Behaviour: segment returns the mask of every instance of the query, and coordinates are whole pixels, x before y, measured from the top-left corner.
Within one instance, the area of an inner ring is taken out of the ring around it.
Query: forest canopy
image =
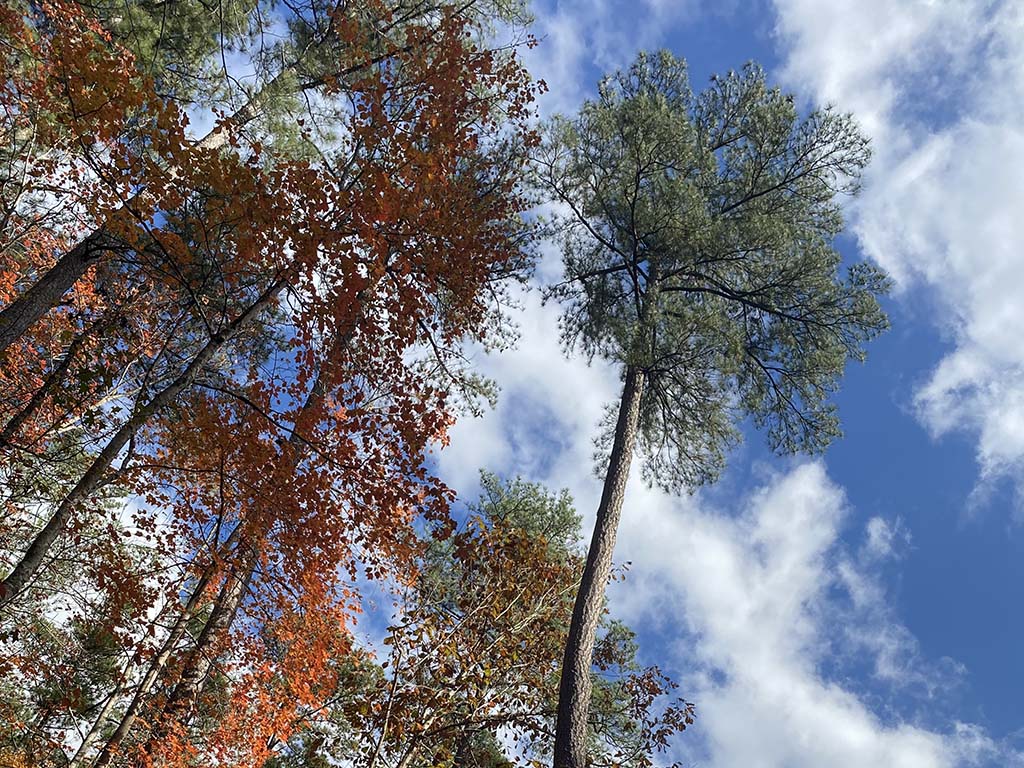
[[[675,493],[715,479],[748,417],[778,452],[821,451],[840,431],[832,402],[846,363],[888,324],[877,300],[888,280],[872,266],[843,267],[833,242],[844,226],[836,196],[854,192],[870,151],[852,118],[829,108],[802,115],[754,64],[693,94],[682,58],[643,53],[574,115],[541,120],[536,100],[548,89],[522,63],[534,39],[528,7],[502,0],[367,0],[356,3],[260,0],[84,2],[49,0],[0,8],[0,656],[0,764],[7,766],[367,766],[649,766],[673,761],[675,739],[694,722],[696,707],[611,612],[603,594],[609,579],[624,578],[611,559],[633,451],[648,479]],[[499,394],[474,366],[479,350],[500,351],[514,341],[512,308],[545,243],[561,248],[565,273],[544,294],[561,305],[565,348],[618,367],[622,384],[597,461],[606,482],[590,549],[569,493],[483,471],[478,501],[458,499],[436,461],[457,419],[478,412]]]

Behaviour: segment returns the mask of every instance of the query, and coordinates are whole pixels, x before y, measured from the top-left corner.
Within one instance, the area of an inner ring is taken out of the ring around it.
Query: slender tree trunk
[[[418,753],[418,739],[414,737],[411,743],[395,767],[396,768],[408,768]],[[468,768],[457,760],[453,763],[453,767],[457,766],[460,768]]]
[[[79,481],[63,499],[51,518],[33,540],[23,556],[11,572],[0,584],[0,611],[19,596],[39,568],[56,537],[66,527],[76,505],[94,491],[101,483],[115,459],[143,425],[154,415],[170,404],[185,389],[189,386],[200,371],[227,342],[252,321],[267,307],[286,285],[285,280],[279,279],[251,305],[224,329],[212,337],[177,378],[158,393],[144,406],[138,409],[124,425],[116,432]]]
[[[193,589],[188,601],[181,609],[160,651],[151,661],[144,676],[136,688],[132,698],[117,727],[93,762],[93,768],[101,768],[109,764],[119,747],[131,730],[143,705],[166,666],[172,654],[185,633],[188,623],[196,613],[215,571],[212,564],[206,568]],[[237,525],[221,547],[227,552],[239,541],[241,528]],[[94,728],[99,725],[98,720]]]
[[[91,265],[98,262],[102,256],[112,250],[112,243],[102,228],[91,233],[65,254],[28,290],[0,312],[0,354],[61,300],[65,293],[81,278]]]
[[[640,407],[645,381],[644,372],[630,365],[626,370],[625,380],[612,448],[593,534],[580,586],[576,598],[564,657],[560,682],[554,753],[554,768],[584,768],[588,765],[587,750],[587,725],[592,688],[591,671],[596,632],[603,612],[605,591],[611,572],[613,552],[633,452],[637,437]]]
[[[213,609],[197,639],[195,647],[186,662],[181,675],[165,705],[161,721],[150,740],[151,744],[160,738],[168,723],[175,721],[185,724],[190,720],[209,675],[215,663],[219,641],[230,628],[252,580],[260,554],[242,539],[238,547],[244,549],[233,573],[229,574],[214,604]]]
[[[82,761],[99,737],[102,727],[124,691],[123,683],[118,683],[106,698],[90,728],[83,738],[81,743],[68,763],[68,768],[77,768],[81,765]]]
[[[62,298],[82,277],[91,265],[99,262],[104,256],[117,250],[117,244],[101,224],[60,258],[35,284],[0,312],[0,354],[59,302]],[[257,116],[260,102],[265,98],[266,92],[275,87],[290,69],[286,69],[277,75],[258,93],[228,119],[210,131],[194,145],[197,149],[215,150],[225,146],[228,140],[228,127],[238,128],[245,125]],[[124,203],[129,205],[144,192],[143,188]],[[170,168],[168,172],[176,176],[176,168]]]

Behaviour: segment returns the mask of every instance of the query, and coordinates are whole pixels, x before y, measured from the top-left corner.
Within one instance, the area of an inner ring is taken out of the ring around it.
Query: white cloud
[[[866,527],[867,537],[861,555],[870,561],[875,561],[885,559],[895,554],[895,548],[899,542],[910,543],[910,534],[904,527],[900,518],[892,522],[877,516],[869,520]]]
[[[1021,764],[1021,758],[972,725],[954,723],[945,731],[934,731],[914,721],[876,715],[865,696],[821,671],[850,654],[865,654],[874,665],[876,680],[890,689],[930,699],[957,683],[964,670],[947,660],[932,666],[920,657],[915,638],[894,618],[875,570],[880,557],[892,557],[891,541],[900,537],[900,528],[875,518],[867,523],[864,544],[855,556],[845,552],[838,539],[849,514],[843,492],[828,477],[821,463],[804,463],[775,478],[737,506],[745,512],[735,516],[708,508],[698,497],[678,502],[633,486],[620,541],[621,557],[633,560],[632,589],[612,602],[621,611],[657,614],[665,628],[686,625],[690,630],[677,642],[675,663],[692,670],[684,693],[698,703],[698,727],[687,737],[701,740],[702,764],[716,768],[798,768],[878,765],[911,768]]]
[[[535,77],[546,80],[553,88],[541,104],[547,113],[573,111],[585,95],[594,91],[597,77],[629,65],[639,50],[662,46],[671,27],[691,17],[699,6],[692,0],[550,0],[533,3],[532,8],[536,16],[534,31],[541,44],[526,56],[526,63]]]
[[[501,386],[497,408],[478,419],[463,419],[452,429],[450,446],[439,454],[440,475],[461,491],[475,488],[478,469],[511,470],[531,479],[550,481],[554,487],[569,487],[583,497],[578,499],[581,513],[596,504],[592,471],[593,440],[602,407],[616,396],[619,386],[615,372],[606,365],[588,366],[582,358],[563,355],[558,329],[558,307],[552,304],[542,304],[539,292],[535,290],[517,296],[525,309],[515,317],[522,335],[516,349],[502,354],[480,355],[477,367]]]
[[[904,293],[922,286],[937,300],[936,324],[954,347],[915,394],[915,403],[921,421],[936,436],[963,429],[976,435],[982,485],[1024,467],[1024,334],[1024,308],[1019,288],[1024,282],[1024,123],[1024,10],[1020,3],[976,1],[926,2],[777,0],[779,37],[787,47],[784,75],[816,100],[829,100],[854,111],[874,138],[876,158],[866,180],[863,196],[852,210],[854,229],[866,254],[891,271]]]
[[[870,661],[875,679],[927,700],[934,700],[936,696],[951,695],[967,674],[966,668],[952,659],[944,658],[933,664],[922,656],[916,639],[909,630],[900,623],[892,608],[880,574],[887,561],[898,559],[910,544],[912,537],[899,518],[891,522],[877,516],[868,520],[864,533],[864,540],[855,554],[843,552],[836,557],[832,580],[846,592],[850,602],[830,603],[823,608],[823,620],[833,628],[835,645],[849,655],[866,654]]]
[[[927,89],[925,99],[940,98],[954,88],[935,79],[938,61],[943,72],[963,77],[968,65],[967,55],[985,35],[985,25],[979,21],[989,3],[984,0],[842,0],[775,0],[778,16],[778,34],[786,45],[786,77],[804,86],[818,100],[835,103],[853,111],[872,136],[879,140],[894,138],[887,134],[895,112],[903,110],[916,89]]]

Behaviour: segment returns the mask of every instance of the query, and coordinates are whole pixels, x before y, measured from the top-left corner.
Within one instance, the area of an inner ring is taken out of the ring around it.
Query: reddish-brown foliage
[[[382,56],[364,27],[335,12],[344,58],[318,84],[320,98],[346,102],[339,145],[315,162],[252,139],[243,122],[226,116],[216,129],[220,142],[190,142],[182,106],[159,97],[132,59],[78,3],[53,0],[29,16],[4,8],[0,26],[8,68],[2,88],[4,140],[20,179],[4,218],[0,307],[15,308],[84,242],[97,244],[85,272],[3,351],[0,462],[10,486],[1,533],[8,567],[0,602],[14,626],[29,624],[58,602],[71,615],[93,615],[99,603],[120,652],[111,680],[111,700],[139,699],[131,720],[104,756],[177,766],[214,757],[223,764],[258,765],[271,738],[287,739],[297,713],[332,688],[328,661],[350,651],[356,571],[373,577],[411,567],[418,544],[411,525],[417,517],[444,521],[450,493],[423,465],[452,422],[453,351],[465,337],[487,335],[491,287],[522,264],[517,183],[523,148],[535,140],[525,124],[534,90],[515,58],[475,46],[468,18],[454,7],[404,29],[404,44]],[[48,677],[25,658],[12,658],[4,672],[27,679]],[[130,501],[128,508],[103,502],[104,488]],[[190,648],[183,626],[207,625]],[[70,580],[86,584],[74,598],[61,588]],[[64,556],[81,565],[76,573],[56,568]],[[103,740],[87,743],[84,760]],[[363,12],[388,14],[371,3]]]

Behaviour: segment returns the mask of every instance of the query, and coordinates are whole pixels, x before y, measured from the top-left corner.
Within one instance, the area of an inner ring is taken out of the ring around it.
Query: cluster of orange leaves
[[[349,77],[325,78],[324,97],[344,94],[354,105],[344,142],[351,163],[311,163],[254,143],[227,117],[220,124],[229,151],[205,148],[189,139],[183,107],[160,97],[123,48],[76,1],[49,0],[32,16],[0,8],[0,35],[9,67],[0,88],[3,133],[24,172],[3,221],[0,308],[12,302],[84,234],[101,227],[117,247],[109,250],[47,315],[6,351],[0,377],[0,427],[28,413],[0,450],[7,470],[27,456],[43,461],[73,427],[87,459],[147,401],[246,311],[261,310],[170,403],[147,418],[109,475],[138,506],[128,533],[110,524],[108,546],[140,540],[185,562],[186,581],[109,572],[102,537],[81,552],[101,592],[120,606],[107,617],[133,664],[143,666],[159,649],[151,633],[131,632],[135,621],[144,624],[158,595],[174,606],[193,580],[210,571],[203,598],[209,605],[237,568],[252,567],[255,574],[238,618],[213,648],[232,686],[219,703],[219,724],[198,740],[186,723],[164,723],[160,745],[148,745],[139,759],[169,766],[214,757],[220,765],[259,765],[273,739],[286,739],[302,713],[332,689],[331,661],[351,651],[350,624],[359,604],[352,585],[359,568],[373,577],[410,568],[419,545],[412,524],[418,516],[444,521],[451,493],[424,468],[427,454],[452,424],[447,382],[410,363],[410,352],[429,343],[436,350],[485,333],[486,286],[523,257],[513,232],[521,208],[515,161],[495,168],[485,148],[506,134],[527,146],[536,139],[525,124],[535,89],[516,60],[474,46],[466,19],[452,9],[436,24],[409,27],[405,45],[387,62]],[[356,25],[338,24],[349,58],[338,69],[346,72],[371,50]],[[72,541],[106,514],[98,504],[83,500],[64,533]],[[4,541],[25,541],[33,523],[10,498]],[[180,669],[170,665],[162,690],[169,692]],[[159,695],[149,709],[152,728],[159,717]]]

